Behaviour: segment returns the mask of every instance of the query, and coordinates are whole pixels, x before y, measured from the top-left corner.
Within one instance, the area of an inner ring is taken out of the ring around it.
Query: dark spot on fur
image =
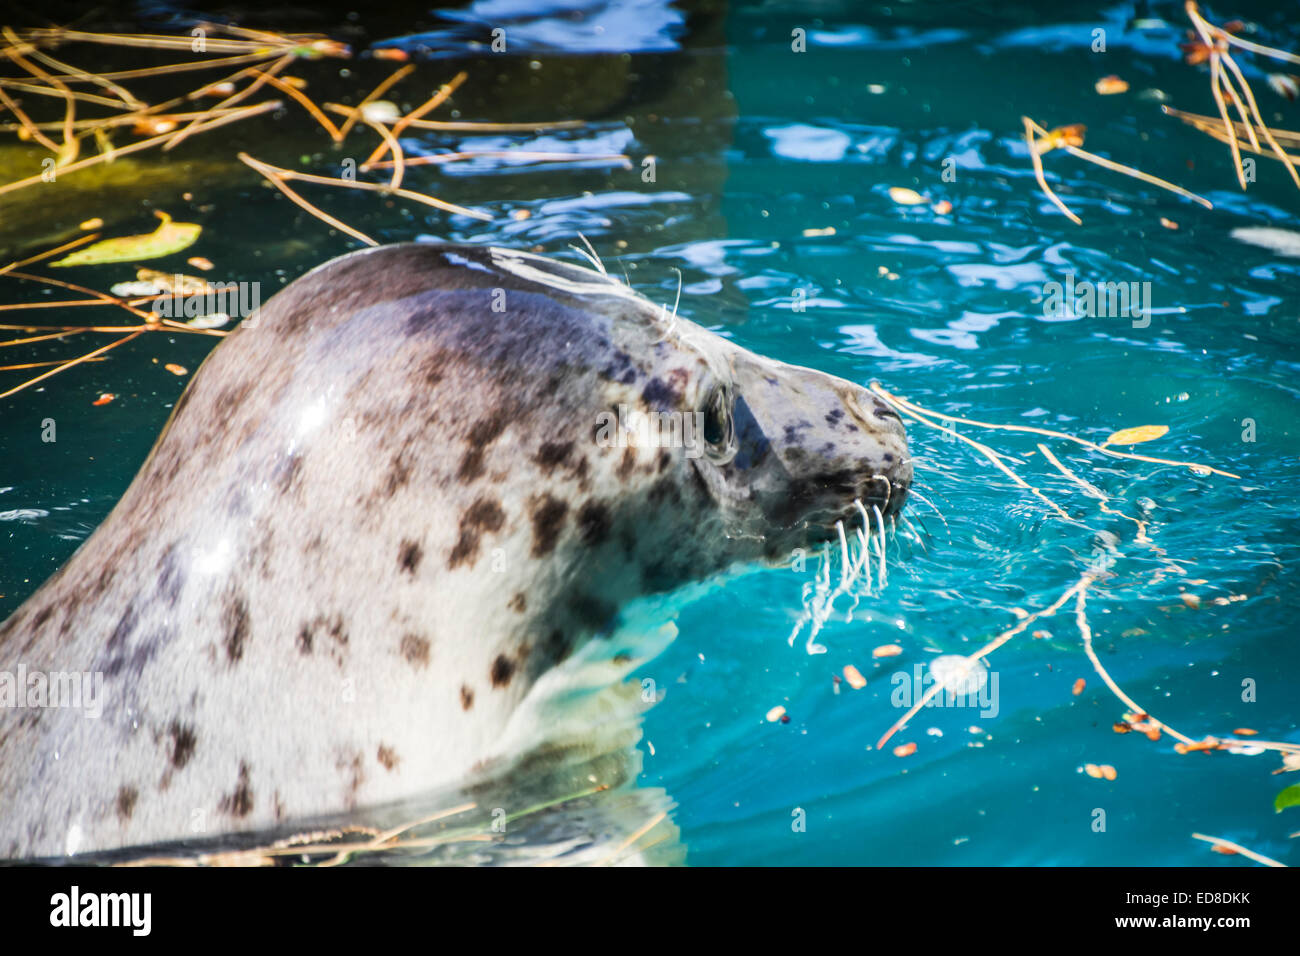
[[[33,617],[31,627],[34,630],[38,630],[43,626],[53,613],[54,609],[53,605],[47,605],[39,610]]]
[[[460,690],[460,696],[462,709],[467,711],[472,708],[474,701],[474,692],[468,686],[463,684]]]
[[[660,411],[670,411],[676,408],[680,400],[680,395],[674,383],[668,383],[657,377],[653,377],[646,384],[642,393],[642,399],[650,406]]]
[[[133,604],[127,606],[109,638],[106,646],[108,650],[115,651],[122,647],[135,628],[137,620],[137,615]],[[44,618],[38,613],[37,618],[43,622]],[[45,608],[42,613],[48,612],[50,608]]]
[[[349,760],[342,757],[336,762],[336,768],[348,778],[346,800],[348,808],[352,810],[356,805],[356,797],[365,779],[365,771],[363,754],[358,750]]]
[[[118,791],[116,803],[117,816],[125,823],[131,818],[139,796],[137,788],[130,786],[123,786]]]
[[[95,598],[102,596],[108,589],[116,574],[116,566],[110,563],[105,565],[101,570],[99,575],[95,583],[92,587],[92,593]]]
[[[412,468],[404,449],[397,452],[390,461],[389,469],[385,477],[381,493],[381,497],[386,500],[392,497],[399,490],[409,483],[412,472]]]
[[[543,495],[535,499],[531,512],[534,536],[531,552],[532,557],[543,557],[555,549],[559,536],[563,529],[569,504],[550,495]]]
[[[219,803],[219,810],[238,818],[246,817],[252,810],[254,805],[254,796],[251,790],[250,781],[250,771],[247,763],[241,762],[236,786],[233,792],[222,797]]]
[[[414,575],[423,557],[423,550],[417,542],[405,538],[401,543],[399,550],[399,565],[403,571]]]
[[[508,686],[513,676],[516,666],[513,662],[503,655],[498,655],[492,663],[490,671],[490,679],[493,687],[500,688]]]
[[[430,643],[428,639],[415,634],[406,634],[401,638],[400,650],[403,657],[412,665],[419,668],[427,667],[430,659]]]
[[[380,764],[387,770],[391,772],[400,762],[400,758],[392,748],[383,744],[379,744],[377,752],[377,758]]]
[[[483,459],[488,448],[503,432],[510,420],[510,416],[504,410],[498,410],[494,414],[475,423],[470,430],[466,440],[469,447],[462,458],[456,476],[457,480],[463,483],[470,483],[482,475],[484,471]]]
[[[193,728],[189,726],[182,725],[177,721],[173,721],[169,730],[172,741],[170,761],[173,768],[179,770],[185,767],[193,755],[197,741]]]
[[[652,504],[661,505],[668,503],[675,504],[681,502],[681,490],[673,475],[663,477],[656,481],[647,494],[647,498]]]
[[[548,442],[541,445],[533,460],[548,477],[556,467],[567,460],[574,447],[574,442]]]
[[[417,375],[427,386],[434,386],[442,382],[448,359],[448,353],[444,350],[439,350],[424,358],[417,369]]]
[[[300,652],[305,656],[310,656],[312,652],[314,635],[310,624],[305,623],[301,627],[295,640]]]
[[[228,595],[223,612],[223,625],[226,635],[224,644],[228,659],[233,664],[242,659],[245,645],[249,636],[249,614],[246,602],[243,598]]]
[[[513,596],[507,606],[518,613],[524,613],[527,608],[527,602],[525,593],[520,591]]]
[[[546,663],[553,665],[562,661],[569,654],[570,646],[563,630],[556,628],[549,633],[541,646],[541,651]]]
[[[490,499],[480,498],[472,504],[462,513],[459,529],[459,537],[448,558],[448,566],[451,570],[465,563],[472,564],[477,557],[482,533],[499,531],[505,522],[505,515],[498,503]]]
[[[609,509],[605,504],[595,499],[591,499],[584,503],[577,514],[577,525],[582,541],[589,546],[596,546],[603,542],[608,537],[611,525],[611,517]]]
[[[302,459],[300,454],[291,454],[278,468],[275,480],[278,490],[282,493],[289,493],[301,480]]]
[[[617,474],[620,480],[627,481],[632,474],[636,463],[637,456],[635,447],[628,446],[625,450],[621,461],[617,470]]]
[[[184,582],[180,565],[176,558],[178,543],[173,541],[165,550],[159,562],[158,593],[167,603],[171,608],[176,605]]]

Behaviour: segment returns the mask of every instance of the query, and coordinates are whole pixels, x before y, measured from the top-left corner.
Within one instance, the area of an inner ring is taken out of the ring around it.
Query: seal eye
[[[735,451],[734,430],[731,412],[731,397],[726,387],[720,386],[713,389],[702,411],[702,434],[709,457],[717,463],[723,464],[730,460]]]

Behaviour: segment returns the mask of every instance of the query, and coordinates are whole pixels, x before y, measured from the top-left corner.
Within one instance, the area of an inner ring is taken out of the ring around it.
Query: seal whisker
[[[886,586],[887,582],[886,571],[886,557],[884,545],[884,538],[885,534],[882,515],[878,507],[873,504],[872,509],[874,513],[878,529],[877,544],[882,591]]]
[[[948,524],[941,511],[932,502],[913,487],[910,493],[931,507],[939,517],[944,524],[946,529],[950,530]]]
[[[605,267],[594,247],[584,234],[579,231],[578,235],[587,248],[584,250],[570,243],[570,247],[585,257],[603,276],[607,276],[607,272]]]

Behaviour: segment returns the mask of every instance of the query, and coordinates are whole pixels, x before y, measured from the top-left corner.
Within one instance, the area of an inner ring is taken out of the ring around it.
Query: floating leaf
[[[131,262],[161,257],[184,249],[193,244],[200,235],[202,226],[192,223],[175,223],[166,212],[155,211],[162,222],[153,233],[109,239],[97,242],[50,264],[54,267],[61,267],[122,262]]]
[[[1295,102],[1300,95],[1300,87],[1297,83],[1297,78],[1291,74],[1272,73],[1267,76],[1267,82],[1271,89],[1291,102]]]
[[[917,749],[917,745],[914,741],[908,743],[896,746],[893,750],[893,754],[897,757],[906,757],[915,753]]]
[[[1288,787],[1281,791],[1275,799],[1274,806],[1276,811],[1281,812],[1285,809],[1295,806],[1300,806],[1300,784],[1296,784]]]
[[[167,363],[164,367],[165,369],[175,375],[180,376],[187,374],[187,369],[183,366],[173,363]]]
[[[1101,445],[1130,445],[1149,441],[1160,438],[1170,430],[1167,426],[1159,425],[1145,425],[1118,431],[1109,436]]]
[[[1035,144],[1035,150],[1041,155],[1054,149],[1066,146],[1073,146],[1078,147],[1083,145],[1086,126],[1082,124],[1073,124],[1056,128],[1048,132],[1046,136],[1038,139]]]
[[[866,685],[867,681],[856,667],[852,665],[848,665],[843,669],[844,677],[853,689],[860,689]]]
[[[924,203],[927,200],[921,194],[909,188],[901,187],[891,187],[889,190],[889,196],[894,202],[904,205],[915,205]]]

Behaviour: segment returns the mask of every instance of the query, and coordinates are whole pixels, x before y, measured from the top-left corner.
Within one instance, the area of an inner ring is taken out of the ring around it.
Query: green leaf
[[[1275,810],[1280,812],[1289,807],[1300,806],[1300,784],[1296,784],[1288,787],[1281,791],[1276,797],[1274,802]]]
[[[134,262],[162,257],[182,250],[193,244],[200,235],[202,227],[198,224],[173,222],[169,214],[161,211],[154,212],[163,221],[153,233],[102,240],[56,261],[49,264],[53,267],[61,267],[124,262]]]

